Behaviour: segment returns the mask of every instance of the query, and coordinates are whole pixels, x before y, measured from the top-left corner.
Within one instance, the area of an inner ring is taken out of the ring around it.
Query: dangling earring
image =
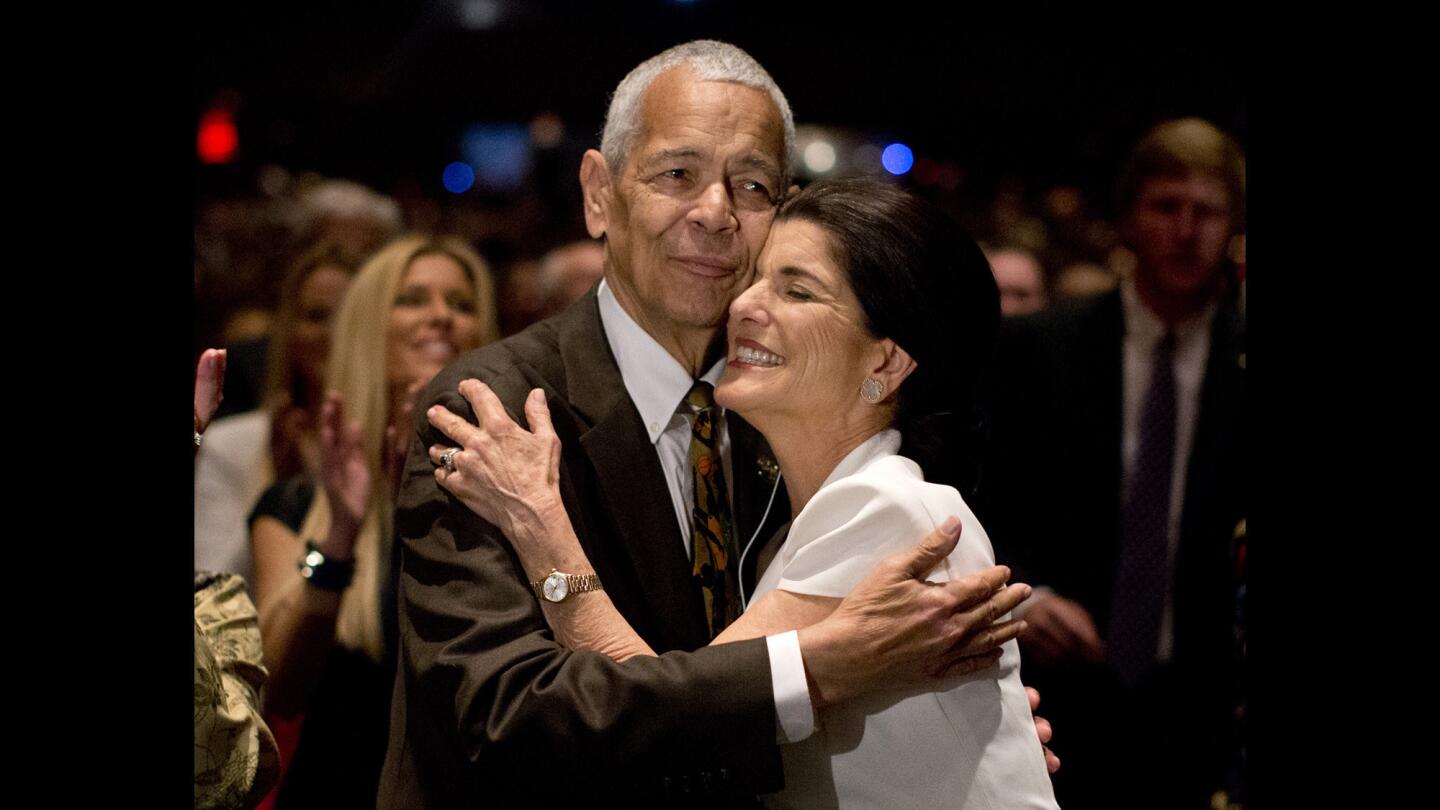
[[[872,378],[866,378],[862,384],[861,389],[861,397],[867,402],[873,404],[880,402],[886,391],[886,387],[882,381]]]

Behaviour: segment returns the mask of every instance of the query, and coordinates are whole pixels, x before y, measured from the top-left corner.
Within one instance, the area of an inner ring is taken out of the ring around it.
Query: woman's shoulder
[[[301,474],[284,481],[272,484],[262,493],[247,519],[246,524],[251,526],[259,517],[270,517],[280,521],[294,532],[298,533],[313,502],[316,490],[314,481],[309,475]]]
[[[873,459],[856,472],[827,486],[816,495],[817,500],[824,494],[831,505],[849,503],[854,507],[931,516],[936,526],[951,514],[970,514],[970,509],[959,492],[954,487],[925,481],[919,464],[904,456],[893,454]]]
[[[914,546],[953,513],[960,516],[967,529],[978,524],[957,491],[952,488],[925,482],[916,463],[902,456],[888,455],[867,461],[859,470],[824,485],[795,519],[777,562],[782,566],[779,587],[792,592],[841,597],[883,557]],[[962,545],[968,539],[962,528]]]
[[[962,520],[961,538],[946,567],[930,579],[943,579],[992,565],[994,556],[988,536],[962,495],[954,487],[926,482],[917,463],[901,455],[886,455],[871,460],[856,472],[823,486],[802,511],[792,527],[792,561],[808,555],[816,558],[840,555],[870,561],[912,547],[952,515]]]

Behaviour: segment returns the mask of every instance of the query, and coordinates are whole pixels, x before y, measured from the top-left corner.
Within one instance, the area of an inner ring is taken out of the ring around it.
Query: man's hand
[[[1042,666],[1075,659],[1082,659],[1097,663],[1104,662],[1103,646],[1092,618],[1088,611],[1077,602],[1055,595],[1049,595],[1036,599],[1024,614],[1027,627],[1019,636],[1023,654]]]
[[[1053,736],[1053,730],[1049,722],[1036,714],[1034,719],[1037,735],[1042,745],[1048,773],[1054,774],[1060,767],[1060,760],[1047,745]],[[1040,702],[1040,696],[1039,691],[1031,687],[1026,687],[1027,694],[1032,714],[1037,710]]]
[[[952,517],[914,548],[885,558],[852,590],[829,617],[798,632],[814,704],[817,709],[876,689],[928,684],[941,677],[972,672],[997,662],[1001,645],[1021,632],[1024,621],[996,622],[1031,594],[1029,585],[1004,586],[1010,575],[1008,567],[1000,566],[944,583],[929,583],[923,578],[957,546],[961,521]]]

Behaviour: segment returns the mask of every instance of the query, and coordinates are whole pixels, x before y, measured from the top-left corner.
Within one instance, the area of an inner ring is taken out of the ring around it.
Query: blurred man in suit
[[[1023,614],[1029,626],[1021,638],[1026,678],[1046,694],[1047,712],[1067,733],[1057,752],[1068,764],[1056,778],[1056,796],[1064,807],[1204,807],[1226,763],[1231,704],[1226,690],[1231,654],[1230,540],[1247,498],[1243,322],[1237,312],[1227,248],[1244,223],[1244,157],[1236,142],[1206,121],[1192,118],[1160,124],[1135,145],[1118,182],[1122,236],[1136,257],[1136,271],[1115,290],[1005,323],[997,352],[992,407],[993,431],[977,511],[990,529],[999,558],[1038,588]]]

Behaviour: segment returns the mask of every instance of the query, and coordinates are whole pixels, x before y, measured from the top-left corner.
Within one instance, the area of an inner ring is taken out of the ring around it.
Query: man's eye
[[[748,193],[758,194],[769,200],[770,196],[769,189],[762,183],[755,181],[744,181],[740,183],[740,189]]]
[[[791,288],[786,291],[786,295],[793,300],[800,301],[809,301],[813,300],[813,296],[805,290],[798,288]]]
[[[688,170],[681,168],[676,168],[663,171],[660,176],[670,179],[680,180],[688,177]]]

